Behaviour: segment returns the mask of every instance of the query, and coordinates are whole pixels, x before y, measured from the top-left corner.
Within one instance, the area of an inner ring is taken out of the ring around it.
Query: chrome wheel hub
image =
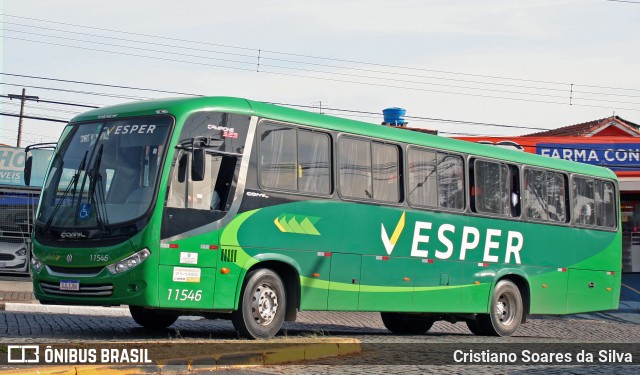
[[[501,323],[507,325],[511,323],[514,318],[514,312],[511,308],[512,302],[508,295],[504,295],[499,298],[495,307],[495,312],[497,320]]]
[[[277,295],[266,283],[258,286],[254,292],[251,305],[252,309],[252,314],[255,322],[261,325],[269,325],[273,320],[277,312],[278,306],[278,300]]]

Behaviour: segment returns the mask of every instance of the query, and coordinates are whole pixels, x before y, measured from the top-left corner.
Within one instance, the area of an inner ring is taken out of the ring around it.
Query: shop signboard
[[[24,149],[20,148],[4,146],[0,146],[0,186],[25,186],[23,173],[26,157]],[[52,154],[52,150],[41,150],[37,149],[30,152],[33,157],[32,176],[30,185],[36,187],[42,186],[47,167]]]

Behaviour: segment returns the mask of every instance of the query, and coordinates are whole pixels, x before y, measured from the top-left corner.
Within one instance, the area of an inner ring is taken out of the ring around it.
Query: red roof
[[[525,135],[522,137],[535,136],[583,136],[588,137],[596,135],[601,136],[617,136],[640,137],[640,125],[628,121],[616,116],[606,118],[592,121],[563,127],[555,129]]]

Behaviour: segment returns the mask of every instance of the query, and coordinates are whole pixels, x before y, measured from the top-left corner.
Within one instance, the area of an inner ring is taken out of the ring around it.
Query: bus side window
[[[214,187],[214,189],[211,194],[211,200],[210,209],[213,210],[227,211],[230,205],[230,200],[232,192],[232,183],[234,179],[234,174],[238,166],[238,158],[234,156],[223,156],[221,161],[217,178]]]
[[[608,228],[616,228],[616,215],[615,196],[614,194],[615,190],[613,185],[611,182],[596,180],[595,185],[595,196],[596,218],[596,225]]]
[[[517,178],[517,167],[503,163],[480,160],[474,160],[473,176],[473,183],[472,187],[474,205],[470,206],[477,212],[511,217],[520,212],[519,182]]]
[[[185,208],[186,184],[188,160],[188,153],[180,151],[180,153],[174,162],[178,164],[173,166],[173,171],[168,188],[167,195],[167,201],[166,203],[167,207]]]
[[[439,152],[411,147],[408,152],[408,198],[410,203],[416,206],[437,207],[460,210],[464,209],[464,166],[462,157]]]
[[[525,215],[528,219],[541,220],[549,220],[549,212],[554,211],[552,208],[547,206],[547,185],[545,182],[545,171],[528,168],[524,170],[524,211]]]
[[[578,177],[574,177],[572,186],[573,192],[573,203],[572,201],[573,214],[576,224],[587,225],[595,225],[595,205],[594,184],[594,180]]]
[[[510,181],[510,195],[511,217],[519,217],[521,212],[521,204],[520,185],[520,181],[519,168],[514,165],[509,165]]]
[[[548,217],[549,220],[563,223],[567,223],[567,201],[568,197],[567,186],[567,176],[563,174],[551,172],[546,172],[546,193]]]
[[[464,209],[464,165],[462,157],[455,155],[451,155],[438,153],[437,172],[438,202],[440,207],[460,210]]]
[[[338,174],[339,188],[341,195],[345,197],[366,200],[373,200],[373,194],[371,164],[371,148],[370,141],[366,140],[348,137],[342,137],[338,139]]]

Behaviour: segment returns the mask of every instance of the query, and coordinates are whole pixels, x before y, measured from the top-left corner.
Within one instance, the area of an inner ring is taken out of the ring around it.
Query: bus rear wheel
[[[466,323],[468,328],[474,335],[481,336],[487,336],[491,334],[485,330],[483,325],[480,322],[481,319],[480,316],[479,314],[476,320],[467,320]],[[482,314],[485,315],[489,315],[487,314]]]
[[[404,335],[417,335],[424,334],[431,328],[434,323],[433,319],[420,315],[403,313],[381,312],[381,316],[383,323],[388,330],[395,334]]]
[[[258,269],[250,272],[247,276],[238,309],[232,313],[232,322],[239,335],[251,339],[267,339],[276,335],[280,329],[284,321],[286,306],[286,293],[281,279],[276,273],[269,269]]]
[[[130,313],[135,322],[145,328],[155,330],[164,329],[175,323],[178,318],[178,314],[168,313],[160,310],[148,309],[143,307],[133,306],[129,306]]]
[[[466,322],[469,328],[475,335],[496,336],[510,336],[514,334],[519,327],[524,313],[522,298],[518,287],[512,282],[508,280],[501,280],[496,285],[492,297],[489,314],[482,314],[478,315],[477,320]]]

